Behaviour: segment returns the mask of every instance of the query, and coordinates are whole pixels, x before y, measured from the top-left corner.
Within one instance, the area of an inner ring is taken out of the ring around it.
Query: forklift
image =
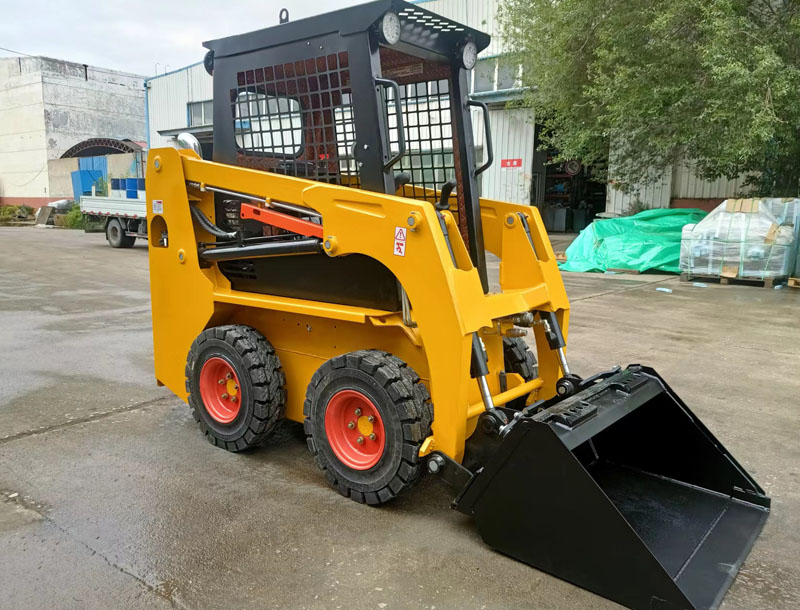
[[[767,519],[771,499],[653,369],[636,363],[582,377],[570,368],[566,351],[570,304],[538,209],[479,197],[478,177],[494,163],[488,107],[469,97],[471,71],[490,36],[402,0],[378,0],[316,17],[291,22],[284,8],[277,26],[208,42],[205,64],[214,84],[213,160],[204,160],[194,136],[181,134],[177,147],[150,150],[147,173],[147,212],[156,380],[187,402],[202,434],[215,446],[237,453],[265,443],[284,418],[303,424],[309,451],[330,486],[353,501],[377,506],[407,492],[426,472],[454,487],[453,508],[472,516],[485,543],[502,553],[636,610],[716,609]],[[500,258],[498,284],[490,281],[485,252]],[[483,155],[477,159],[474,133],[482,130]]]

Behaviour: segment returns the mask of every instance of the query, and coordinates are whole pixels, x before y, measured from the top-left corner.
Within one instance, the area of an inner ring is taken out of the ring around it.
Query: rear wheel
[[[519,374],[526,382],[535,379],[538,373],[537,361],[535,357],[524,340],[518,337],[511,338],[503,337],[504,363],[504,368],[506,372]],[[519,410],[525,407],[527,396],[523,396],[506,403],[508,408]]]
[[[433,415],[429,394],[418,375],[400,359],[388,353],[375,350],[362,350],[333,358],[320,367],[314,375],[308,388],[304,405],[305,425],[308,447],[329,482],[343,495],[361,503],[379,504],[392,499],[412,486],[422,473],[422,461],[419,457],[420,445],[429,434]]]
[[[285,377],[273,346],[255,328],[239,325],[227,325],[207,329],[193,342],[186,363],[186,387],[189,394],[188,401],[200,429],[211,443],[231,451],[240,451],[263,443],[274,430],[283,416],[285,397]]]
[[[106,236],[110,245],[115,248],[129,248],[134,245],[136,238],[125,234],[125,230],[120,220],[116,218],[113,218],[108,221],[106,228]]]

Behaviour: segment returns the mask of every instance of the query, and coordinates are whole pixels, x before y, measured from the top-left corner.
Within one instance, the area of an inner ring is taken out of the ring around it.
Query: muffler
[[[474,517],[483,540],[497,551],[636,610],[696,610],[717,608],[766,521],[771,500],[653,369],[632,365],[539,412],[517,415],[495,439],[496,444],[481,468],[470,471],[440,455],[429,459],[452,482],[458,482],[461,489],[453,507]]]

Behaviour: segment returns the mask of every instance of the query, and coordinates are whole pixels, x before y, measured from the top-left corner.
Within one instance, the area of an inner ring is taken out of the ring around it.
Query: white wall
[[[672,171],[668,170],[660,173],[653,170],[652,175],[653,179],[642,185],[637,185],[631,192],[627,193],[614,187],[612,180],[607,187],[606,207],[605,211],[623,215],[638,199],[646,208],[668,208],[670,204],[672,184]]]
[[[213,80],[201,63],[172,73],[148,79],[146,83],[148,99],[149,128],[149,147],[154,148],[172,145],[172,138],[161,136],[157,131],[189,127],[187,103],[213,100]]]
[[[43,57],[0,58],[0,197],[6,203],[44,203],[22,200],[33,198],[52,198],[48,173],[48,160],[59,158],[66,150],[85,139],[101,137],[141,141],[145,140],[144,94],[142,77]],[[60,184],[56,187],[61,193],[65,185]]]
[[[147,154],[144,152],[137,152],[135,153],[127,153],[107,155],[108,177],[113,178],[144,177],[145,171]]]
[[[696,199],[707,198],[726,198],[738,196],[744,189],[744,182],[747,176],[743,175],[733,179],[722,178],[712,181],[701,179],[694,172],[693,166],[688,160],[674,166],[672,174],[672,198]]]
[[[48,184],[46,136],[41,75],[37,58],[2,58],[0,62],[0,197],[46,197]]]
[[[480,175],[481,185],[481,197],[515,203],[531,204],[531,187],[535,132],[534,115],[532,109],[506,109],[502,107],[490,109],[489,113],[494,152],[494,163]],[[484,131],[482,115],[478,110],[471,113],[476,147],[483,148],[482,159],[486,158]],[[502,168],[502,159],[521,159],[521,167]]]
[[[58,158],[71,147],[89,138],[108,138],[144,141],[146,137],[144,98],[144,80],[141,76],[39,57],[41,66],[48,159]]]
[[[49,193],[51,197],[73,199],[72,172],[79,169],[79,158],[52,159],[47,162],[49,183]],[[135,153],[122,153],[106,155],[108,174],[108,178],[117,178],[138,177],[143,175],[143,169],[146,162],[146,153],[142,152]]]
[[[72,172],[79,170],[79,163],[78,158],[63,158],[47,160],[48,172],[49,196],[53,197],[73,199],[73,189],[71,176]]]
[[[695,174],[691,162],[683,161],[659,173],[654,170],[652,174],[656,180],[635,187],[631,193],[625,193],[613,187],[613,183],[608,184],[606,211],[623,214],[637,198],[648,208],[669,208],[672,199],[722,199],[739,196],[744,189],[743,185],[746,175],[730,180],[723,178],[712,181],[704,180]],[[613,178],[613,167],[610,173]]]

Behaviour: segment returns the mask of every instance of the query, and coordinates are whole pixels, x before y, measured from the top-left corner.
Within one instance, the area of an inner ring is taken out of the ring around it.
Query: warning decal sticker
[[[394,242],[393,251],[394,255],[399,256],[405,256],[406,248],[407,233],[407,229],[403,227],[396,227],[394,235]]]

